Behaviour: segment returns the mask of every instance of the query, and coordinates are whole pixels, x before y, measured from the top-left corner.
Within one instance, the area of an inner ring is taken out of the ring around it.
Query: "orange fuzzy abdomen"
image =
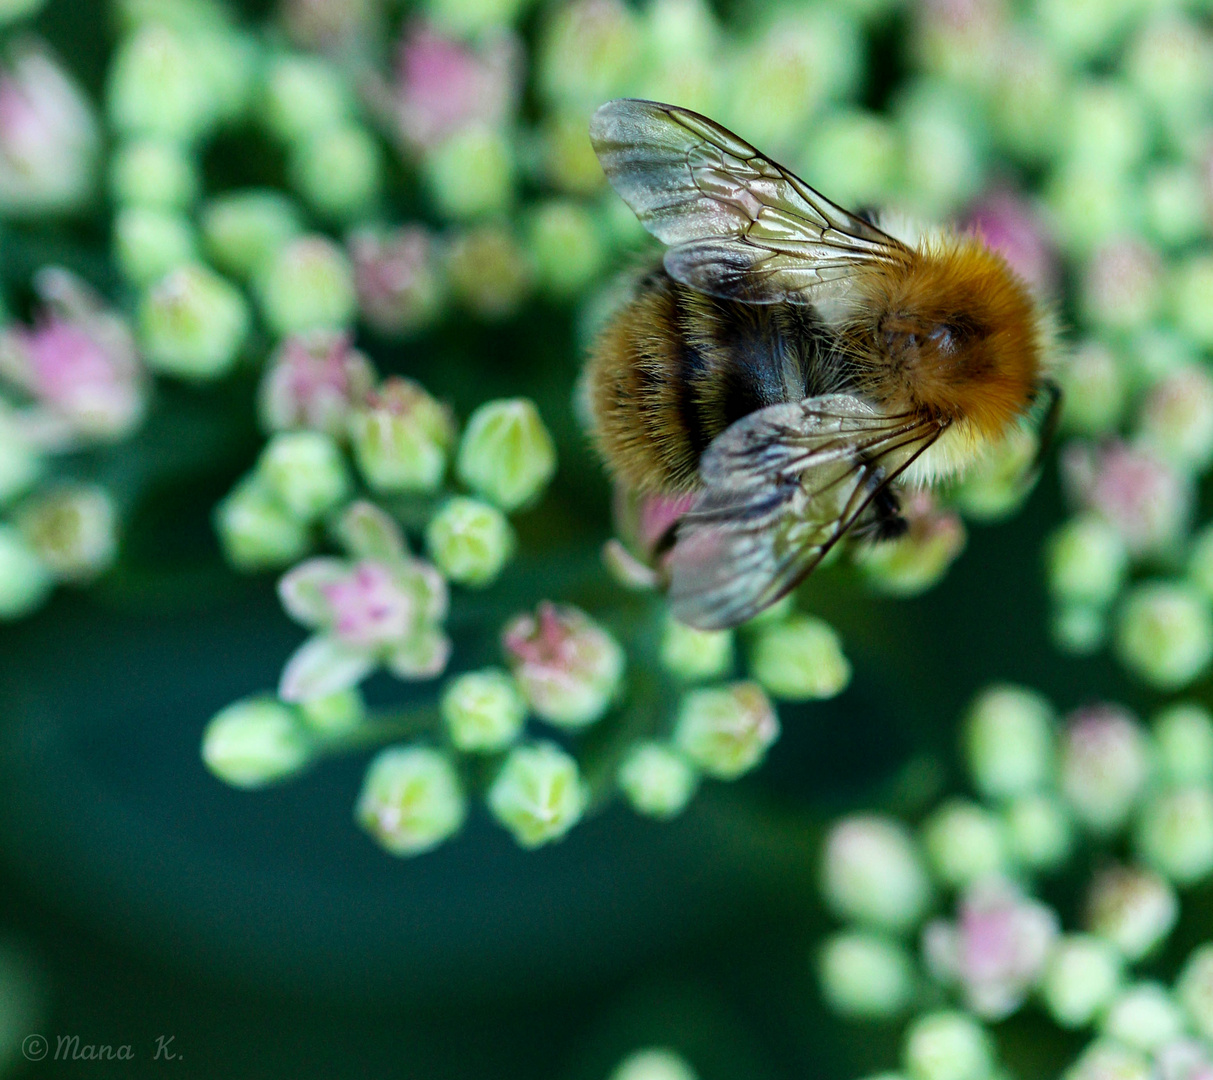
[[[1038,309],[1028,291],[999,256],[973,238],[960,238],[916,251],[902,264],[874,269],[859,282],[860,302],[849,330],[859,358],[861,388],[891,412],[924,412],[950,422],[969,422],[982,437],[997,438],[1030,404],[1041,375],[1041,333]]]

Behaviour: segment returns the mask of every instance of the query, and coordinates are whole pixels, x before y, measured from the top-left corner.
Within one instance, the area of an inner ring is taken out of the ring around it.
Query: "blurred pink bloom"
[[[433,242],[425,229],[419,226],[409,226],[385,233],[370,229],[359,230],[349,238],[349,248],[355,271],[355,279],[361,313],[372,326],[385,333],[398,333],[419,327],[429,321],[438,311],[441,295]]]
[[[395,96],[398,125],[407,143],[424,150],[472,123],[498,124],[512,117],[521,90],[522,46],[514,34],[504,31],[473,47],[442,36],[422,23],[414,23],[399,47]]]
[[[931,970],[942,980],[961,984],[968,1008],[984,1018],[999,1019],[1017,1010],[1042,973],[1059,930],[1059,919],[1050,908],[1021,894],[1014,886],[1000,879],[972,886],[961,899],[956,923],[936,920],[924,928],[923,950]]]
[[[1184,1036],[1168,1043],[1157,1051],[1155,1059],[1158,1080],[1213,1080],[1213,1061],[1204,1045],[1194,1038]]]
[[[1190,478],[1173,468],[1147,449],[1113,441],[1099,447],[1075,440],[1065,447],[1061,461],[1063,483],[1071,499],[1081,507],[1095,512],[1118,531],[1132,554],[1141,555],[1163,551],[1177,543],[1186,531],[1192,513],[1194,493]]]
[[[100,302],[85,285],[64,270],[44,269],[34,283],[47,304],[34,328],[14,326],[0,334],[0,375],[21,388],[68,426],[72,434],[89,439],[109,440],[127,436],[141,421],[145,406],[144,382],[130,331],[121,317],[101,309]]]
[[[1007,189],[989,192],[970,211],[966,223],[968,228],[979,234],[986,244],[1004,256],[1013,271],[1037,292],[1047,292],[1056,284],[1057,268],[1055,257],[1046,239],[1045,225],[1033,206],[1021,196]]]
[[[1132,713],[1117,704],[1101,703],[1082,707],[1069,715],[1062,737],[1060,751],[1060,788],[1082,823],[1099,833],[1108,834],[1121,826],[1128,818],[1145,786],[1149,771],[1149,750],[1144,731]]]
[[[99,147],[99,132],[86,97],[54,59],[38,46],[26,46],[0,75],[0,212],[8,214],[42,213],[74,209],[90,195],[94,183]]]
[[[352,347],[350,336],[342,332],[316,331],[287,338],[277,350],[262,382],[259,393],[259,405],[264,424],[273,431],[303,427],[324,431],[337,436],[344,436],[350,411],[364,402],[374,384],[374,371],[366,357]]]
[[[624,545],[645,561],[653,561],[658,544],[666,539],[672,528],[691,506],[695,496],[693,492],[678,494],[639,494],[621,485],[616,485],[613,503],[614,528]]]
[[[321,591],[331,607],[333,615],[332,630],[338,638],[351,644],[368,645],[390,642],[404,635],[408,630],[414,611],[414,600],[396,577],[383,565],[368,561],[356,564],[346,575],[323,587]]]

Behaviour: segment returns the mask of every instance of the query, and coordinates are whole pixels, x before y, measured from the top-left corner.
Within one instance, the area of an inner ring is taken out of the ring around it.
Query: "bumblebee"
[[[1029,291],[1000,256],[972,235],[942,234],[912,244],[899,240],[865,217],[845,211],[725,128],[700,115],[672,105],[623,98],[601,106],[591,120],[591,141],[609,181],[649,232],[668,246],[661,264],[637,280],[630,297],[599,335],[587,368],[595,440],[611,472],[633,491],[695,494],[665,561],[672,614],[701,629],[734,627],[795,588],[843,535],[892,538],[905,532],[899,491],[959,472],[1008,431],[1042,394],[1049,399],[1048,427],[1055,421],[1060,394],[1044,373],[1046,325]]]

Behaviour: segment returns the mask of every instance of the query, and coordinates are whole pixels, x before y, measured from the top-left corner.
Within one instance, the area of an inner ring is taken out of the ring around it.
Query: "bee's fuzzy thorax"
[[[965,424],[978,441],[996,439],[1027,409],[1039,382],[1044,331],[1038,310],[1026,286],[1015,276],[1003,258],[972,236],[943,235],[925,238],[906,260],[878,265],[858,280],[856,312],[848,331],[858,357],[859,379],[866,393],[891,412],[923,412],[958,426]]]

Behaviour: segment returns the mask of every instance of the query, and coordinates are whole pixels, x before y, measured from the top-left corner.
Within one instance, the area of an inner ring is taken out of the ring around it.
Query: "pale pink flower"
[[[1069,715],[1062,737],[1060,751],[1060,785],[1063,793],[1079,819],[1096,833],[1108,834],[1119,828],[1127,819],[1145,788],[1150,769],[1149,748],[1144,731],[1134,716],[1120,705],[1097,704],[1080,708]]]
[[[942,980],[960,985],[968,1008],[986,1019],[1000,1019],[1017,1010],[1042,974],[1061,925],[1055,913],[1044,904],[1024,896],[1013,885],[1001,880],[991,880],[972,886],[960,900],[956,923],[936,920],[924,928],[923,947],[928,966]]]
[[[1062,453],[1062,479],[1071,499],[1081,507],[1095,512],[1119,532],[1131,554],[1138,556],[1165,551],[1175,545],[1186,531],[1193,510],[1194,492],[1191,479],[1165,462],[1149,449],[1114,440],[1100,447],[1074,440]]]
[[[1012,270],[1037,292],[1047,292],[1055,285],[1057,276],[1056,258],[1047,241],[1044,223],[1034,207],[1020,195],[1007,189],[988,192],[969,212],[966,223],[967,227],[981,237],[985,244],[1003,256]]]
[[[400,131],[408,145],[424,150],[473,123],[496,125],[513,116],[521,89],[522,47],[516,36],[505,30],[473,47],[445,37],[424,24],[415,23],[399,46],[395,95],[395,109]]]
[[[266,427],[273,431],[304,427],[324,431],[335,436],[345,435],[350,411],[363,403],[374,384],[375,372],[365,356],[353,348],[349,334],[329,331],[316,331],[287,338],[277,350],[262,382],[259,393],[260,412]]]
[[[428,322],[437,314],[441,299],[441,289],[433,243],[425,229],[419,226],[411,226],[384,233],[373,229],[360,230],[351,236],[348,246],[353,263],[360,310],[366,321],[383,333],[400,333],[418,328]]]
[[[580,727],[598,720],[614,700],[622,684],[625,661],[623,650],[609,632],[576,607],[541,602],[535,615],[523,614],[512,619],[503,633],[503,648],[520,688],[536,714],[563,727]]]

